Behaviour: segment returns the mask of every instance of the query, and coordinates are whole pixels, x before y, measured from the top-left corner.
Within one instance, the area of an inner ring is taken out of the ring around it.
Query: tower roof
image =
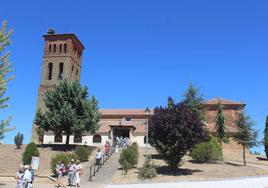
[[[47,40],[52,40],[50,41],[56,40],[60,40],[58,39],[63,40],[70,39],[74,42],[73,43],[78,45],[82,50],[85,49],[84,45],[82,43],[74,33],[67,33],[59,34],[55,34],[55,31],[51,29],[49,29],[46,35],[43,35],[44,39]]]

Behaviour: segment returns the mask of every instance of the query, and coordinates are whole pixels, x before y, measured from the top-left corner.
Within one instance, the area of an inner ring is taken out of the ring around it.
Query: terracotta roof
[[[220,98],[215,98],[211,99],[205,102],[205,104],[212,105],[218,105],[216,104],[220,103],[224,105],[246,105],[243,103],[234,101],[226,99]]]
[[[101,108],[100,113],[103,115],[145,115],[144,109],[102,109]],[[153,113],[153,109],[152,108],[150,113],[152,114]]]

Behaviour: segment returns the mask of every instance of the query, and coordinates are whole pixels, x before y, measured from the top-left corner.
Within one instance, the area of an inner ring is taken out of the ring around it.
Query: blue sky
[[[37,98],[37,93],[41,75],[41,67],[43,48],[43,36],[49,27],[60,33],[76,33],[86,48],[83,55],[83,61],[81,83],[88,86],[90,93],[96,95],[101,108],[138,108],[153,107],[165,104],[168,96],[174,97],[177,101],[181,99],[182,95],[190,81],[194,82],[207,99],[215,97],[221,97],[237,101],[244,101],[247,105],[247,113],[254,119],[261,138],[264,127],[265,117],[268,113],[267,63],[268,59],[268,1],[228,0],[223,1],[207,0],[197,1],[181,0],[173,0],[160,1],[154,0],[116,1],[72,1],[68,0],[54,1],[21,1],[9,0],[1,3],[0,20],[7,20],[9,28],[14,28],[15,32],[12,37],[13,45],[8,48],[12,53],[10,58],[14,64],[14,73],[16,77],[9,85],[8,94],[11,98],[9,108],[1,111],[0,119],[5,119],[9,114],[13,116],[12,124],[16,126],[16,130],[6,134],[5,143],[13,143],[14,135],[19,131],[25,135],[25,143],[29,142],[32,123],[34,117]],[[262,151],[261,146],[257,151]]]

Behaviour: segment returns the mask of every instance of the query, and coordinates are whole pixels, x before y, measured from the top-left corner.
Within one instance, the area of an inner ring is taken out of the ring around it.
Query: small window
[[[132,118],[130,116],[126,116],[128,117],[125,117],[126,122],[127,121],[131,121]]]
[[[76,76],[78,76],[79,70],[76,70]]]
[[[64,53],[68,52],[67,51],[67,44],[65,42],[64,47]]]
[[[49,43],[49,53],[51,53],[52,47],[51,43],[50,45]]]
[[[73,74],[74,68],[74,66],[72,64],[71,74]]]
[[[48,80],[51,80],[52,78],[52,77],[53,63],[49,63],[48,66]]]
[[[101,143],[102,141],[102,139],[100,135],[94,135],[93,138],[93,143]]]
[[[148,143],[146,141],[147,136],[144,136],[144,144]]]
[[[62,51],[62,44],[60,44],[60,49],[59,50],[61,54]]]
[[[79,134],[75,134],[74,139],[74,143],[82,143],[82,136]]]
[[[62,135],[55,135],[54,140],[55,143],[62,143]]]
[[[59,71],[58,78],[62,80],[64,77],[64,72],[63,74],[64,65],[62,61],[60,64],[59,62]]]
[[[56,44],[54,44],[53,47],[53,52],[56,53]]]

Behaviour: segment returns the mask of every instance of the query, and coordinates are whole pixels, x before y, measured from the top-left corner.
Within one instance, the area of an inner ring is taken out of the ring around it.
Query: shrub
[[[152,162],[150,157],[148,157],[147,159],[146,157],[145,164],[144,162],[143,167],[138,169],[139,171],[138,175],[139,179],[151,179],[155,177],[156,177],[157,173],[156,174],[156,170],[154,166],[153,162]]]
[[[136,143],[131,145],[125,149],[123,149],[122,153],[120,155],[119,162],[121,166],[125,173],[126,175],[128,171],[128,170],[132,168],[136,165],[137,165],[138,161],[138,157],[139,155],[138,151],[138,147]]]
[[[76,154],[78,158],[81,162],[88,161],[88,158],[89,156],[92,152],[92,148],[88,146],[84,146],[86,145],[82,146],[76,146],[75,150],[75,154]]]
[[[197,113],[190,108],[187,103],[182,102],[180,103],[174,103],[173,99],[169,97],[168,104],[165,108],[161,106],[154,109],[154,113],[149,119],[149,137],[152,137],[149,140],[153,142],[153,145],[158,152],[160,156],[169,166],[173,171],[177,169],[184,155],[193,147],[197,144],[201,143],[208,140],[208,133],[204,124],[198,113]]]
[[[63,163],[65,166],[66,168],[69,163],[70,163],[71,159],[77,160],[78,158],[76,154],[74,153],[60,153],[55,155],[54,155],[51,160],[50,165],[52,172],[52,173],[56,174],[56,164],[59,162],[63,161]]]
[[[34,142],[31,142],[31,143],[27,145],[23,154],[23,163],[24,165],[31,164],[31,161],[33,156],[37,156],[37,157],[39,156],[39,152],[37,146]]]
[[[24,137],[22,133],[21,135],[20,131],[14,138],[14,141],[17,147],[17,149],[20,149],[22,145]]]
[[[216,138],[212,138],[209,142],[205,142],[197,145],[194,147],[190,153],[191,158],[197,162],[202,163],[210,162],[214,162],[220,159],[221,159],[221,151],[222,153],[221,147],[219,143]]]
[[[134,143],[132,144],[127,148],[132,151],[132,155],[131,156],[133,157],[129,158],[129,162],[132,166],[133,167],[137,165],[138,163],[139,152],[138,151],[138,147],[137,143]]]

